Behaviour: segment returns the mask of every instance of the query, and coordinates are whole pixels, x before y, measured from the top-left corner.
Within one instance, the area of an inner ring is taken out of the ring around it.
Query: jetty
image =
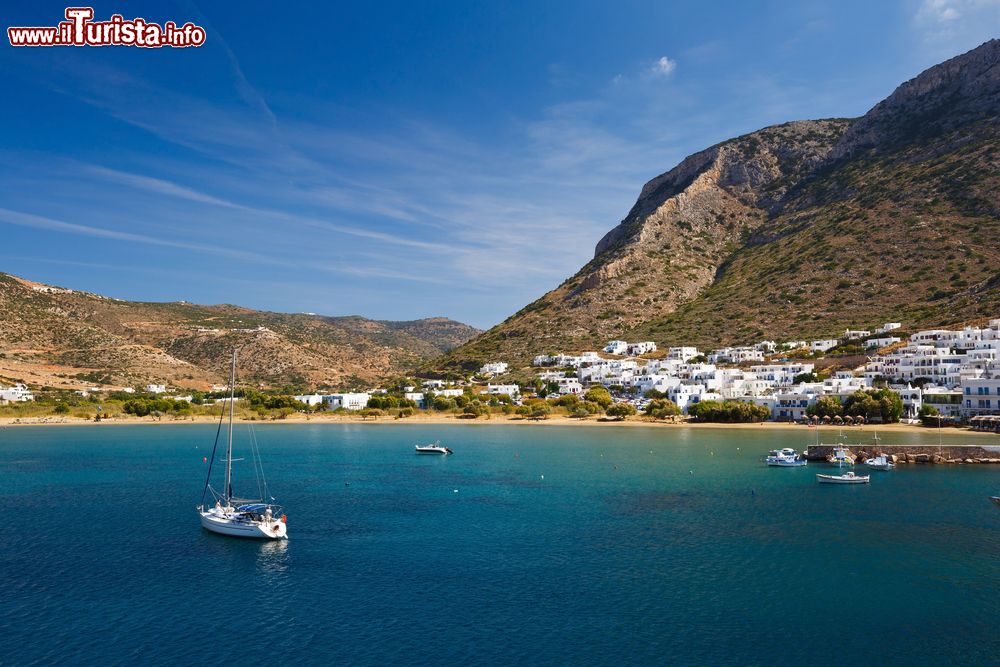
[[[926,444],[916,445],[912,444],[898,445],[836,443],[812,445],[808,446],[804,455],[807,460],[819,461],[825,460],[832,455],[835,448],[844,447],[859,461],[881,454],[886,455],[893,463],[902,464],[912,463],[927,464],[1000,464],[1000,445],[934,445]]]

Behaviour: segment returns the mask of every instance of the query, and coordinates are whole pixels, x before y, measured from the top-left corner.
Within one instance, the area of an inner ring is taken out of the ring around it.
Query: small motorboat
[[[817,474],[816,476],[819,483],[842,484],[867,484],[870,480],[870,476],[866,475],[858,476],[852,470],[839,475],[835,475]]]
[[[833,452],[827,457],[827,461],[841,466],[847,465],[852,466],[855,464],[855,457],[846,446],[835,446]]]
[[[439,454],[446,455],[454,453],[450,448],[440,445],[440,443],[436,443],[432,444],[415,446],[416,453],[421,454]]]
[[[799,456],[795,450],[788,448],[784,448],[780,450],[771,450],[765,459],[768,466],[779,467],[799,467],[807,465],[807,461]]]
[[[990,497],[991,502],[992,502],[999,507],[1000,507],[1000,496],[992,496],[994,497]]]
[[[875,470],[888,471],[894,469],[895,465],[886,455],[879,455],[874,457],[866,459],[864,462],[865,465]]]

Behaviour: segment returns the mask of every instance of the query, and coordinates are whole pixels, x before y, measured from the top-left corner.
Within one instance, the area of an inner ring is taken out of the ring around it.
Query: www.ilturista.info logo
[[[94,11],[92,7],[70,7],[65,10],[66,21],[60,21],[56,27],[9,27],[7,31],[11,46],[19,47],[86,46],[134,46],[146,48],[171,47],[201,47],[206,41],[206,29],[189,22],[179,26],[171,20],[162,25],[147,22],[142,18],[127,20],[118,14],[112,15],[108,21],[93,21]]]

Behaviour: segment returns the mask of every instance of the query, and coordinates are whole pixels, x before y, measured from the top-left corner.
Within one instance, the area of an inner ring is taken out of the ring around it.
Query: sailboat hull
[[[279,520],[265,521],[258,521],[244,520],[209,510],[199,512],[202,527],[216,533],[229,536],[256,539],[287,539],[287,528],[285,523]]]

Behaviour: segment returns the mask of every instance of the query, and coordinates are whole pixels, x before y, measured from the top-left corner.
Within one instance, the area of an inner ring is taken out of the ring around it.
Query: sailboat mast
[[[226,464],[226,471],[224,493],[227,507],[230,505],[232,494],[231,488],[232,468],[232,449],[233,425],[235,381],[236,359],[236,351],[234,348],[232,359],[230,383],[229,418]]]

